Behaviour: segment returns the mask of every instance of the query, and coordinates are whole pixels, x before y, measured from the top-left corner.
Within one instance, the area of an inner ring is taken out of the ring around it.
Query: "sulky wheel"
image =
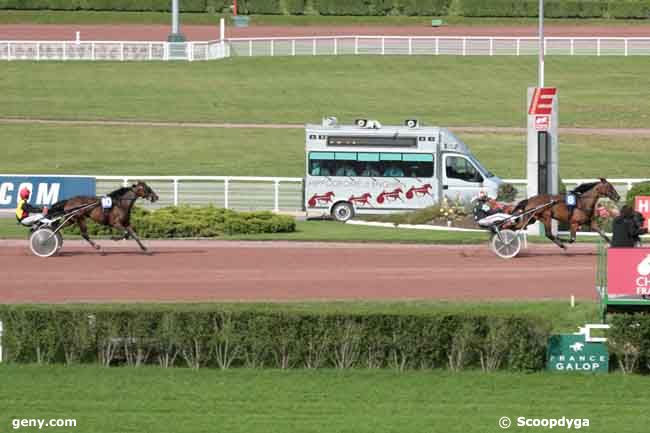
[[[507,229],[505,230],[501,230],[493,235],[490,241],[490,246],[494,253],[500,257],[505,259],[509,259],[517,256],[521,249],[521,239],[515,231]]]
[[[60,241],[61,238],[54,233],[54,231],[48,228],[41,228],[34,231],[30,236],[29,242],[30,244],[30,248],[33,254],[40,257],[49,257],[56,254],[61,244]]]

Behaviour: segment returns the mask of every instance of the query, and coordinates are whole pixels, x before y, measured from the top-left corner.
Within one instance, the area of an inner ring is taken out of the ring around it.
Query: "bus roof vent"
[[[336,117],[332,116],[326,116],[328,117],[323,117],[322,122],[322,126],[325,127],[333,127],[338,126],[338,120]]]
[[[355,119],[355,125],[361,128],[372,129],[380,129],[381,125],[379,121],[375,120],[367,119]]]

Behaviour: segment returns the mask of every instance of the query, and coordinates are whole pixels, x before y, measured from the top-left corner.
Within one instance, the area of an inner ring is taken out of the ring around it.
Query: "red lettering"
[[[557,88],[536,88],[533,95],[529,109],[529,115],[550,115],[552,112],[552,108],[553,98],[557,92]]]

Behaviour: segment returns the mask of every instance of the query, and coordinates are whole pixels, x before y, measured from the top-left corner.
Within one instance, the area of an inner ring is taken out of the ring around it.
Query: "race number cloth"
[[[111,197],[107,196],[101,198],[101,204],[103,209],[108,209],[112,208],[112,201]]]
[[[575,207],[577,203],[577,199],[575,195],[570,193],[569,192],[566,196],[565,202],[567,206],[574,207]]]

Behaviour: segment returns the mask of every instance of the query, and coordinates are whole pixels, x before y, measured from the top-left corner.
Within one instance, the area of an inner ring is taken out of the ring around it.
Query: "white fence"
[[[117,188],[139,180],[145,180],[161,198],[155,205],[145,204],[145,206],[154,208],[173,205],[212,205],[239,210],[271,210],[277,212],[301,212],[303,208],[303,179],[287,177],[238,177],[216,176],[147,176],[133,177],[111,176],[96,176],[97,186],[97,194],[104,194]],[[636,183],[650,180],[650,179],[608,179],[616,188],[624,199],[628,190]],[[518,190],[518,198],[525,198],[527,181],[523,179],[505,179],[505,181],[514,184]],[[562,179],[569,189],[583,183],[596,181],[598,179]]]
[[[0,41],[0,60],[90,60],[123,61],[179,60],[194,61],[216,59],[229,56],[229,49],[227,45],[218,41],[176,43],[144,41]]]
[[[538,51],[538,39],[534,37],[473,37],[447,36],[434,37],[384,36],[327,36],[323,37],[231,38],[222,41],[190,42],[178,43],[143,41],[0,41],[0,60],[110,60],[119,61],[142,60],[183,60],[192,61],[218,59],[231,56],[366,55],[407,55],[512,56],[536,55]],[[650,56],[650,38],[594,37],[546,37],[545,51],[546,55],[625,56]]]
[[[452,36],[430,37],[388,36],[328,36],[323,37],[269,38],[229,38],[230,54],[234,56],[358,55],[427,55],[484,56],[507,55],[513,56],[528,55],[537,55],[539,45],[537,37],[466,37]],[[650,38],[590,37],[546,37],[545,54],[550,55],[628,56],[639,55],[650,55]]]
[[[217,176],[143,176],[133,177],[111,176],[96,176],[96,187],[98,195],[107,193],[117,188],[139,180],[146,181],[159,196],[160,200],[154,204],[144,204],[145,207],[154,208],[175,205],[204,205],[211,204],[216,206],[238,210],[271,210],[277,212],[302,212],[303,178],[277,177],[239,177]]]
[[[622,198],[624,200],[628,191],[631,189],[634,184],[647,181],[650,181],[650,178],[614,178],[610,179],[606,179],[614,186]],[[527,179],[504,179],[505,182],[513,184],[518,190],[518,199],[522,199],[526,197]],[[598,181],[594,178],[592,179],[562,179],[562,181],[566,186],[568,190],[575,187],[579,184]]]

